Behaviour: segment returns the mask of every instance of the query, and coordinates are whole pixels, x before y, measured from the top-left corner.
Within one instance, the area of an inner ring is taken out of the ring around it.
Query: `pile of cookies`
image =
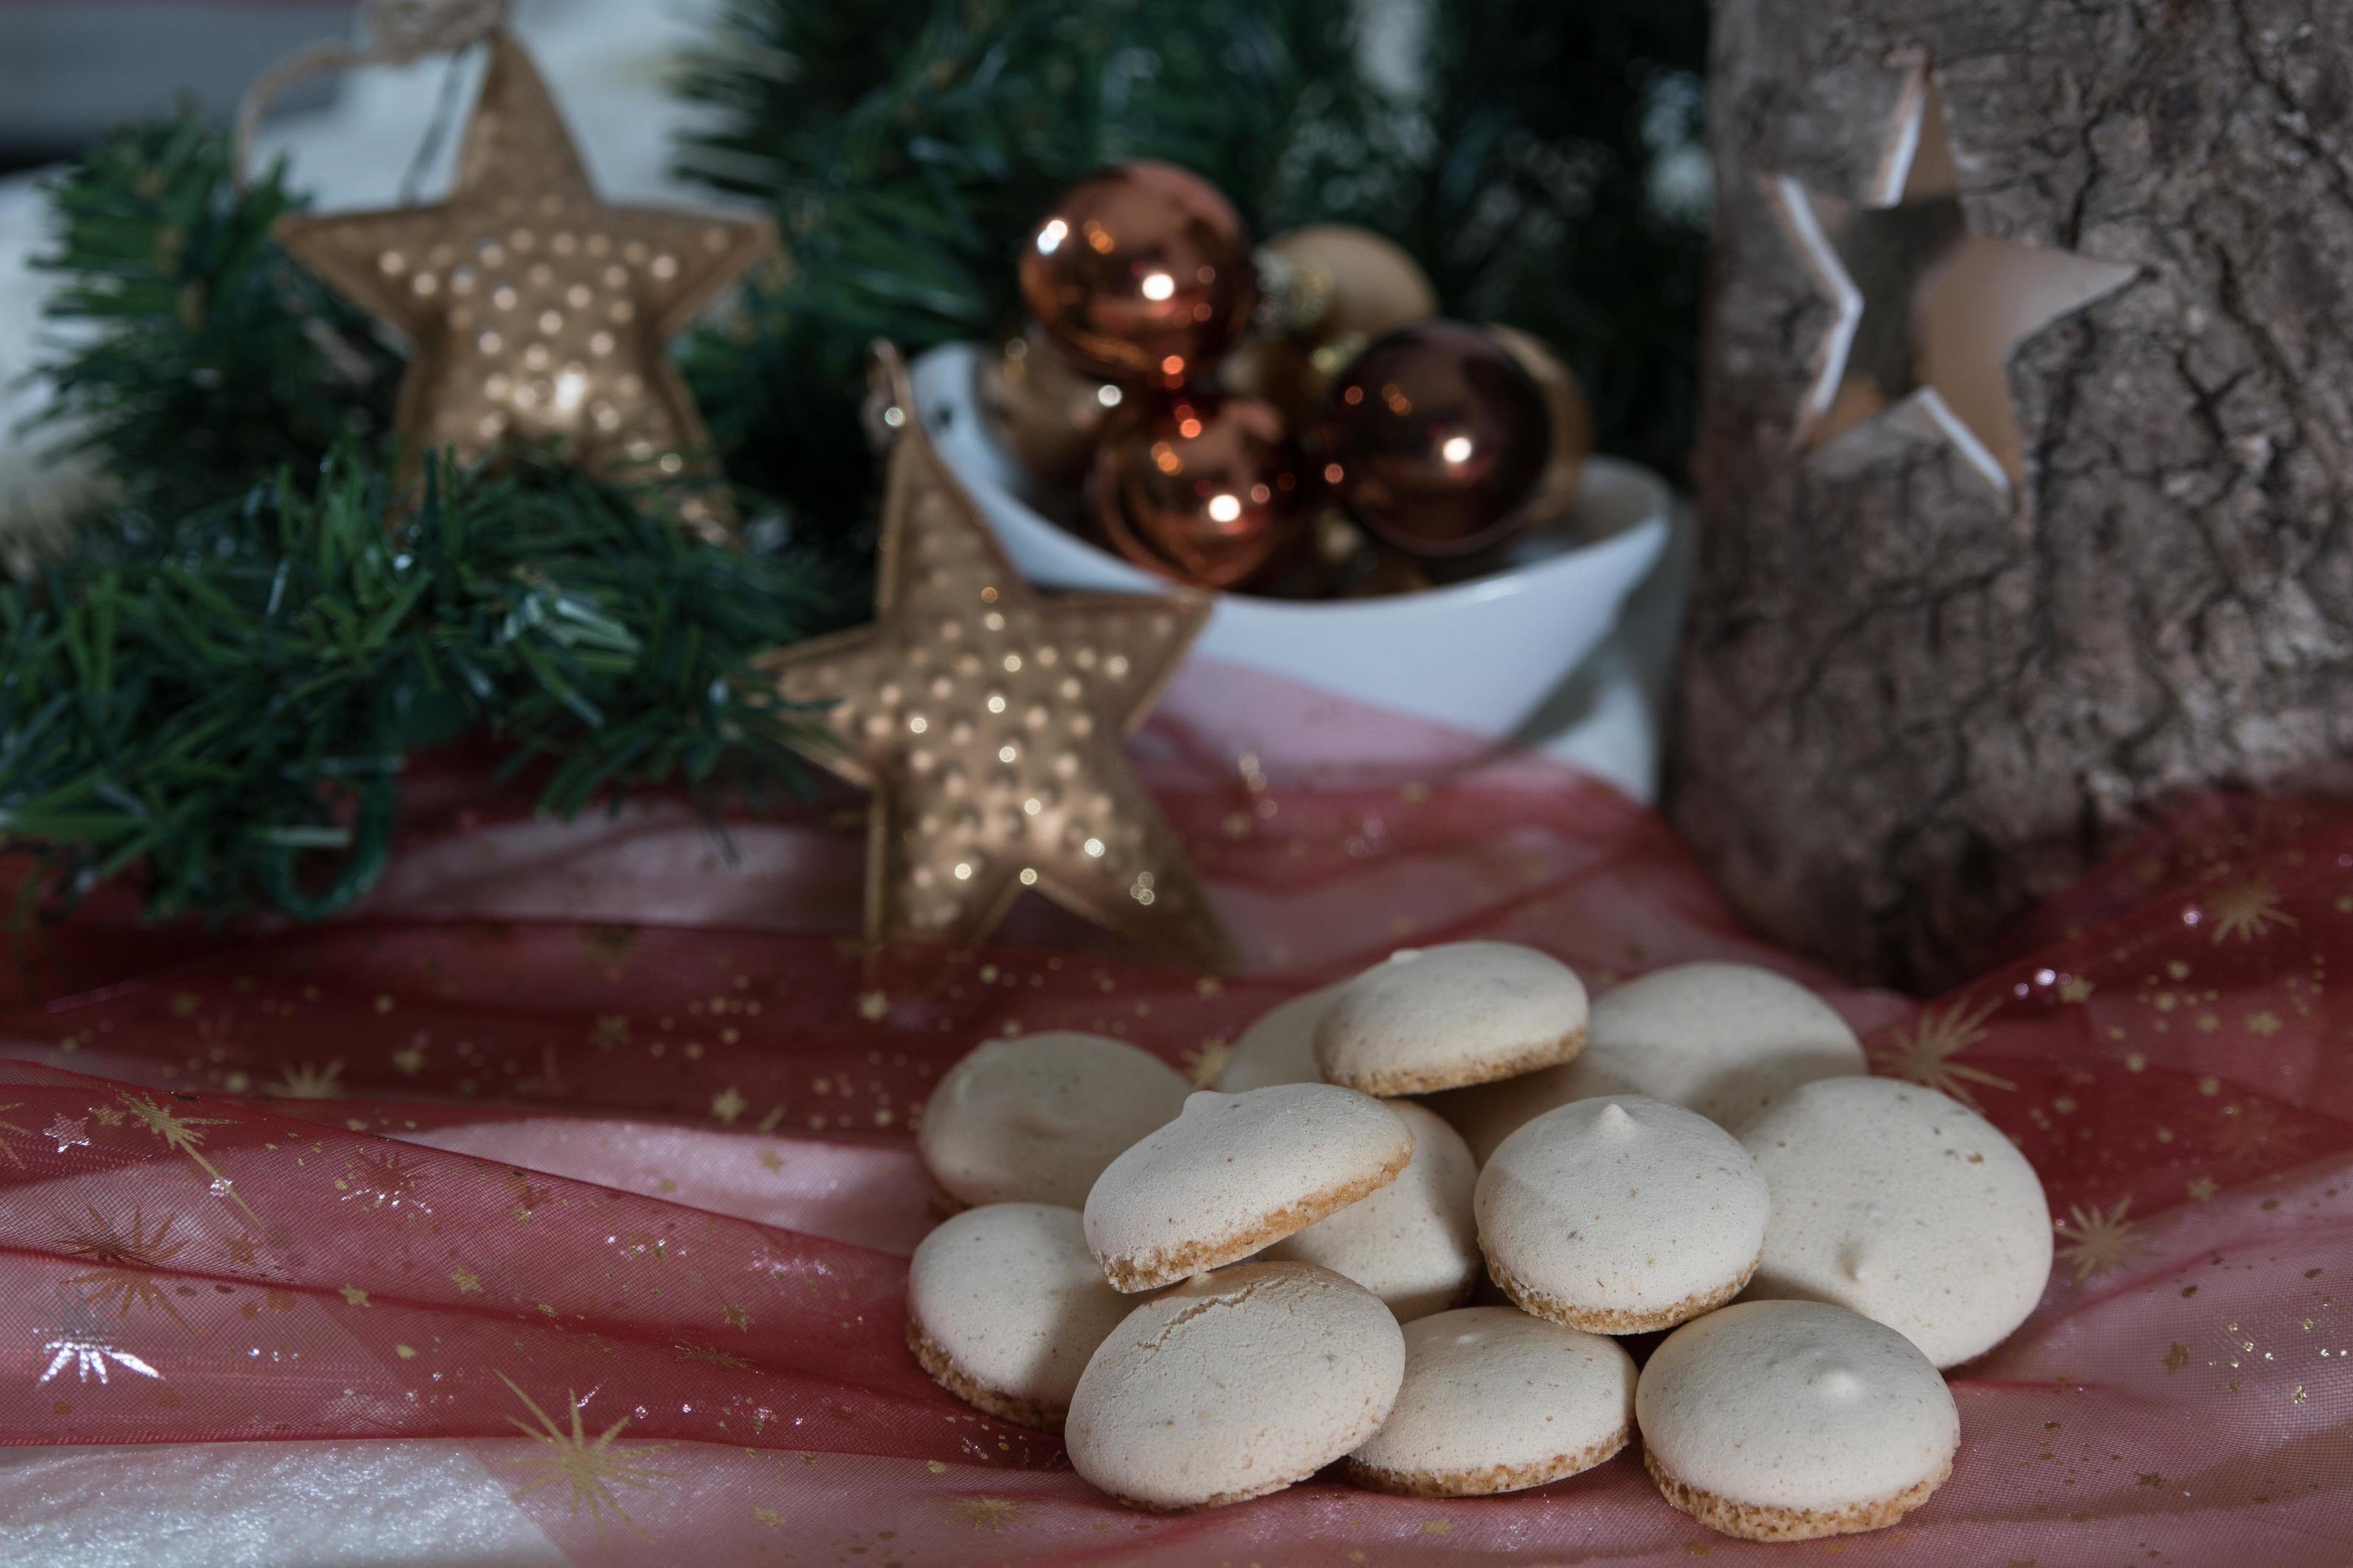
[[[1127,1505],[1162,1510],[1215,1506],[1274,1492],[1337,1461],[1364,1487],[1425,1496],[1481,1496],[1549,1483],[1602,1463],[1641,1434],[1644,1463],[1666,1500],[1717,1531],[1757,1540],[1803,1539],[1884,1527],[1921,1503],[1950,1473],[1960,1422],[1940,1372],[1989,1351],[2033,1310],[2052,1267],[2052,1228],[2040,1181],[2008,1139],[1968,1107],[1924,1087],[1869,1077],[1857,1038],[1834,1011],[1799,984],[1745,964],[1686,963],[1617,986],[1592,1003],[1572,969],[1535,950],[1470,942],[1401,953],[1347,982],[1282,1004],[1249,1028],[1204,1092],[1141,1048],[1092,1035],[1049,1034],[986,1043],[948,1071],[923,1115],[921,1153],[952,1216],[921,1244],[910,1274],[908,1342],[930,1375],[982,1411],[1063,1434],[1077,1473]]]

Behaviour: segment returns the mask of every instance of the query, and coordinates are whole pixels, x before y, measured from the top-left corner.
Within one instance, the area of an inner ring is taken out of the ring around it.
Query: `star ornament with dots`
[[[276,233],[280,245],[336,290],[404,334],[413,345],[396,417],[410,465],[427,450],[452,449],[460,462],[474,462],[511,438],[553,445],[586,471],[625,480],[669,480],[706,471],[710,438],[666,346],[713,298],[776,248],[774,230],[765,223],[602,204],[544,82],[518,42],[496,34],[449,196],[438,205],[285,218]],[[723,489],[715,483],[679,490],[679,521],[715,542],[733,537],[734,514]]]
[[[2010,400],[2007,363],[2012,349],[2052,322],[2117,289],[2137,275],[2137,268],[1989,237],[1968,228],[1941,90],[1925,63],[1907,80],[1870,201],[1861,205],[1812,191],[1784,175],[1767,182],[1773,205],[1840,316],[1823,349],[1820,374],[1801,411],[1799,442],[1811,449],[1912,402],[1988,480],[2004,492],[2024,478],[2022,444]]]
[[[812,761],[871,791],[865,918],[870,939],[978,942],[996,929],[1023,889],[1032,888],[1073,911],[1198,968],[1231,969],[1231,945],[1176,837],[1134,773],[1123,748],[1208,618],[1208,601],[1190,595],[1034,594],[1014,569],[916,421],[903,365],[887,344],[876,347],[897,431],[887,473],[873,624],[769,654],[761,668],[788,701],[828,705],[818,718],[828,742],[808,748]]]

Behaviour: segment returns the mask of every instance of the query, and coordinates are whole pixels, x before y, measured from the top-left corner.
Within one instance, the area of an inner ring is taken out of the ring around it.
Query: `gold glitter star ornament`
[[[1083,916],[1198,968],[1232,968],[1232,948],[1176,836],[1135,775],[1123,750],[1208,618],[1209,602],[1194,595],[1034,594],[1010,563],[916,421],[903,363],[886,344],[876,349],[896,437],[887,473],[873,625],[768,655],[762,668],[790,701],[829,704],[818,719],[828,742],[809,749],[811,759],[871,791],[865,921],[870,939],[974,942],[987,938],[1026,887]]]
[[[511,438],[554,444],[586,472],[625,479],[670,479],[709,471],[709,437],[666,346],[711,300],[776,248],[769,224],[602,204],[544,82],[518,42],[497,34],[448,199],[438,205],[288,218],[278,226],[278,243],[333,289],[404,334],[413,345],[396,417],[409,464],[444,447],[470,463]],[[725,491],[715,483],[681,492],[679,521],[714,542],[731,538],[734,521]]]

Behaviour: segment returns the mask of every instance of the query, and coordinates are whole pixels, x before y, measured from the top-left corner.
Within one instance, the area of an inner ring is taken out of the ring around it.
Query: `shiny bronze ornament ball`
[[[1580,483],[1583,465],[1592,447],[1593,426],[1589,403],[1576,375],[1548,346],[1526,332],[1506,326],[1490,323],[1487,331],[1525,370],[1542,391],[1548,413],[1549,448],[1545,468],[1526,509],[1532,521],[1539,521],[1564,515],[1572,506]]]
[[[1421,556],[1461,555],[1498,542],[1524,525],[1550,455],[1550,416],[1542,390],[1506,349],[1475,325],[1435,320],[1400,329],[1374,342],[1348,366],[1328,394],[1320,424],[1323,479],[1353,517],[1389,544]]]
[[[1274,569],[1303,533],[1308,484],[1303,458],[1276,409],[1261,401],[1187,389],[1136,394],[1108,427],[1097,450],[1088,492],[1093,519],[1109,543],[1131,561],[1184,582],[1219,589],[1248,585]]]
[[[1236,351],[1225,367],[1225,385],[1276,404],[1297,430],[1311,429],[1331,381],[1370,341],[1403,325],[1428,320],[1439,310],[1436,291],[1423,269],[1401,247],[1369,229],[1345,225],[1315,225],[1288,231],[1267,241],[1259,251],[1260,279],[1267,301],[1261,313],[1261,329]]]
[[[1249,237],[1239,213],[1213,185],[1190,171],[1163,162],[1137,161],[1105,168],[1071,186],[1030,232],[1017,268],[1022,298],[1037,321],[1076,369],[1111,380],[1176,384],[1199,376],[1240,337],[1256,306],[1258,293]]]
[[[1033,322],[1023,333],[1003,340],[995,354],[982,353],[974,365],[974,393],[983,423],[992,438],[1029,474],[1050,484],[1074,484],[1086,471],[1104,426],[1125,395],[1117,385],[1071,369],[1048,344],[1041,331]]]

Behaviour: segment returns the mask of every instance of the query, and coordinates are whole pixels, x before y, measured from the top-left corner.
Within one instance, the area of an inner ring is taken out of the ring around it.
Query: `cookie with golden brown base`
[[[1630,1333],[1669,1327],[1727,1301],[1747,1283],[1764,1243],[1768,1215],[1767,1186],[1754,1160],[1736,1139],[1693,1111],[1639,1096],[1613,1096],[1571,1102],[1531,1121],[1503,1142],[1482,1172],[1474,1200],[1481,1244],[1498,1285],[1525,1310],[1593,1332]]]
[[[941,1386],[985,1412],[1025,1426],[1057,1431],[1088,1360],[1134,1304],[1107,1285],[1086,1246],[1078,1211],[1046,1205],[1004,1204],[967,1209],[932,1231],[915,1251],[909,1271],[907,1340],[919,1363]]]
[[[1073,1467],[1087,1482],[1131,1507],[1163,1512],[1212,1507],[1278,1491],[1341,1458],[1377,1432],[1395,1404],[1406,1360],[1402,1333],[1377,1298],[1325,1269],[1293,1263],[1250,1263],[1196,1278],[1139,1307],[1107,1338],[1088,1366],[1072,1397],[1064,1439]]]
[[[1587,990],[1573,969],[1545,953],[1514,944],[1478,941],[1400,952],[1343,985],[1314,1026],[1315,1058],[1324,1079],[1383,1097],[1419,1094],[1514,1077],[1572,1061],[1586,1045],[1588,1018]]]
[[[1378,1433],[1349,1457],[1350,1479],[1373,1489],[1418,1496],[1482,1496],[1547,1484],[1601,1463],[1623,1448],[1632,1431],[1636,1373],[1630,1355],[1611,1340],[1528,1316],[1511,1308],[1480,1307],[1437,1313],[1405,1326],[1406,1373],[1395,1408]]]
[[[1635,1396],[1646,1466],[1669,1501],[1713,1529],[1760,1542],[1800,1540],[1883,1528],[1922,1503],[1948,1477],[1959,1439],[1958,1412],[1940,1373],[1911,1342],[1894,1330],[1826,1302],[1767,1300],[1741,1303],[1687,1323],[1660,1344],[1641,1372]]]
[[[1246,1257],[1393,1182],[1411,1160],[1415,1140],[1401,1120],[1380,1101],[1349,1089],[1324,1084],[1284,1084],[1229,1096],[1207,1090],[1191,1095],[1176,1120],[1143,1139],[1112,1163],[1089,1194],[1084,1213],[1085,1237],[1106,1278],[1122,1292],[1155,1289]]]

